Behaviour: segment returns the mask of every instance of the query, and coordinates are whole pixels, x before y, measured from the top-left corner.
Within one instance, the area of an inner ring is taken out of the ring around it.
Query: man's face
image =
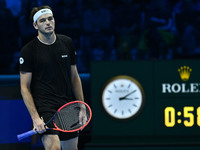
[[[34,27],[40,32],[44,34],[50,34],[54,32],[55,26],[55,21],[53,16],[51,15],[53,14],[45,14],[41,16],[40,16],[36,22],[35,24],[34,22]]]

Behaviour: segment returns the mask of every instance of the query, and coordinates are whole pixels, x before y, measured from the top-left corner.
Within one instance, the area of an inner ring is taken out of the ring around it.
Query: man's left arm
[[[78,73],[76,65],[71,65],[71,81],[72,89],[76,99],[82,101],[84,101],[84,97],[83,92],[81,80]]]

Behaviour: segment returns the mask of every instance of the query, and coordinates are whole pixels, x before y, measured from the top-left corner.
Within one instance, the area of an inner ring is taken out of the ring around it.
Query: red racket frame
[[[89,119],[88,119],[86,124],[85,125],[80,127],[80,128],[73,130],[63,130],[58,127],[54,121],[53,123],[55,127],[56,128],[53,128],[51,129],[63,132],[75,132],[80,130],[86,127],[89,123],[92,117],[92,112],[90,107],[89,106],[89,105],[82,101],[72,101],[68,103],[59,108],[57,111],[58,112],[68,105],[75,103],[82,103],[83,104],[88,108],[89,112],[90,116],[89,114]]]

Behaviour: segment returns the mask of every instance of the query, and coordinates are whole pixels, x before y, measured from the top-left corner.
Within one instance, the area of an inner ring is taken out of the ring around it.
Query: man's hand
[[[86,109],[85,106],[83,109],[82,106],[79,114],[79,124],[81,124],[81,126],[85,125],[87,122],[88,117],[87,119]]]
[[[46,132],[45,124],[43,120],[43,118],[38,118],[34,120],[33,121],[33,125],[34,127],[33,129],[36,133],[43,134],[41,133]]]

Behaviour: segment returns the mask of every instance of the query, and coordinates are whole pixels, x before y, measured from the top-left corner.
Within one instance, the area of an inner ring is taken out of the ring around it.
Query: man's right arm
[[[36,128],[37,132],[42,133],[46,131],[45,126],[44,128],[45,123],[41,119],[39,115],[35,106],[35,104],[32,96],[31,93],[30,87],[32,78],[32,73],[28,72],[20,72],[20,78],[21,92],[24,102],[28,110],[33,121],[34,129],[35,130]]]

